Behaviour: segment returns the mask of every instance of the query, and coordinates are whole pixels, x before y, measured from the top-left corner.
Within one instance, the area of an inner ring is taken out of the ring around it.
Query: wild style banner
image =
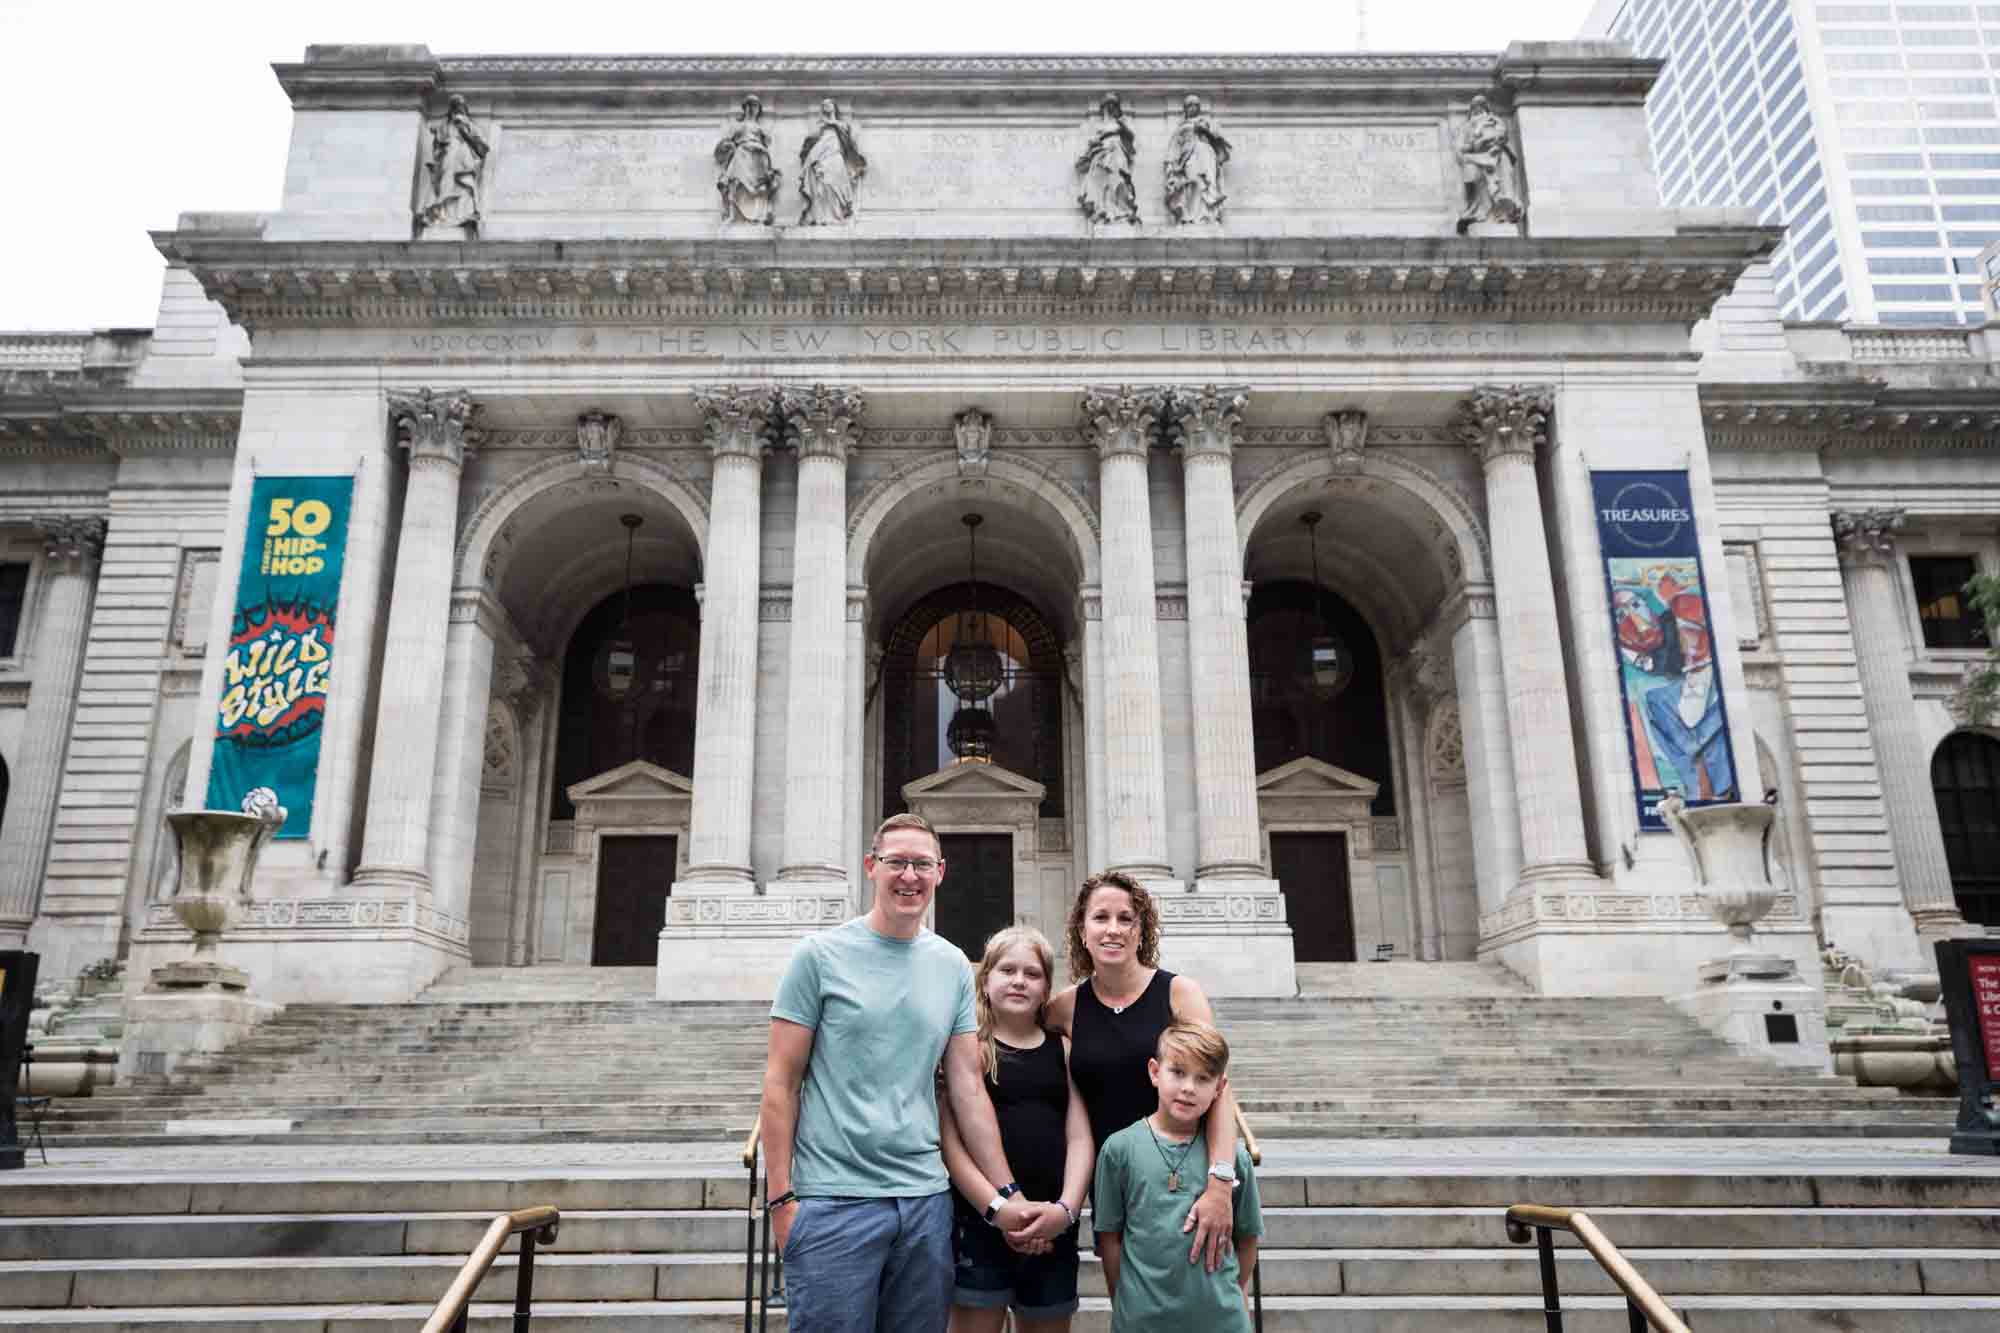
[[[1714,665],[1715,632],[1698,550],[1687,471],[1593,471],[1592,481],[1642,829],[1665,829],[1658,807],[1669,791],[1678,791],[1690,805],[1739,800],[1722,690]]]
[[[273,788],[289,815],[277,838],[298,839],[309,835],[351,499],[352,477],[258,477],[253,484],[249,524],[224,668],[207,802],[211,809],[237,810],[246,792],[259,786]]]

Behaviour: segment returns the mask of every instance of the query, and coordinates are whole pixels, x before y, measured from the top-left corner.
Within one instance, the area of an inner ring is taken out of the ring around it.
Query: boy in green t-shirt
[[[1246,1149],[1237,1146],[1234,1249],[1215,1273],[1188,1261],[1183,1226],[1189,1205],[1205,1185],[1203,1117],[1227,1085],[1228,1045],[1219,1032],[1204,1023],[1175,1023],[1162,1032],[1147,1071],[1159,1094],[1156,1112],[1107,1138],[1099,1151],[1092,1204],[1098,1251],[1113,1304],[1112,1333],[1250,1333],[1247,1290],[1263,1226],[1256,1185]]]

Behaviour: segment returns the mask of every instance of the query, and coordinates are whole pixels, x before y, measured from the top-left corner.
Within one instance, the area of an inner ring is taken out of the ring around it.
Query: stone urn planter
[[[1764,843],[1776,812],[1767,805],[1735,803],[1688,807],[1676,792],[1663,801],[1659,811],[1682,842],[1695,872],[1698,891],[1711,916],[1728,929],[1734,954],[1751,954],[1754,926],[1775,904],[1778,890],[1767,874]]]
[[[170,813],[165,818],[174,835],[179,864],[179,887],[170,904],[177,918],[194,934],[194,958],[154,969],[152,982],[163,987],[218,985],[241,990],[248,980],[239,970],[220,963],[215,957],[217,944],[249,898],[251,882],[263,847],[286,820],[286,812],[270,788],[256,788],[244,800],[242,813],[207,810]]]

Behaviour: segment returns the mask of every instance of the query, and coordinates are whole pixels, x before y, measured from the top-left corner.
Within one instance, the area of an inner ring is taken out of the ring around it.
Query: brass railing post
[[[1505,1223],[1508,1239],[1517,1244],[1527,1243],[1532,1236],[1538,1246],[1546,1323],[1549,1333],[1561,1333],[1563,1325],[1552,1237],[1553,1230],[1573,1233],[1625,1296],[1631,1333],[1642,1333],[1649,1327],[1657,1333],[1690,1333],[1687,1325],[1664,1301],[1582,1210],[1519,1203],[1506,1210]]]
[[[528,1333],[531,1318],[534,1244],[553,1244],[558,1235],[560,1212],[553,1205],[539,1205],[496,1216],[423,1326],[423,1333],[464,1333],[468,1325],[468,1309],[475,1292],[509,1239],[517,1234],[522,1237],[517,1275],[513,1326],[516,1333]]]

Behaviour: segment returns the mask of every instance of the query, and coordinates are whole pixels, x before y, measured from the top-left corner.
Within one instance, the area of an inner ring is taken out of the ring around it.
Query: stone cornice
[[[242,395],[240,390],[107,390],[94,386],[76,386],[17,401],[0,400],[0,456],[49,454],[126,457],[158,453],[228,453],[235,448],[240,426]]]
[[[153,233],[160,252],[190,270],[207,294],[244,328],[436,326],[526,320],[628,322],[686,321],[708,317],[841,320],[1081,320],[1137,314],[1163,318],[1226,316],[1689,322],[1704,317],[1747,267],[1773,249],[1782,232],[1759,226],[1684,228],[1672,236],[1541,241],[1530,238],[1352,237],[1282,240],[1195,236],[1172,238],[1048,238],[1030,241],[823,237],[808,232],[747,238],[472,242],[466,243],[265,242],[254,230],[238,227]]]
[[[2000,450],[2000,390],[1890,390],[1879,381],[1854,379],[1830,384],[1706,385],[1700,390],[1708,447],[1719,450],[1770,451],[1890,450],[1923,452]]]

